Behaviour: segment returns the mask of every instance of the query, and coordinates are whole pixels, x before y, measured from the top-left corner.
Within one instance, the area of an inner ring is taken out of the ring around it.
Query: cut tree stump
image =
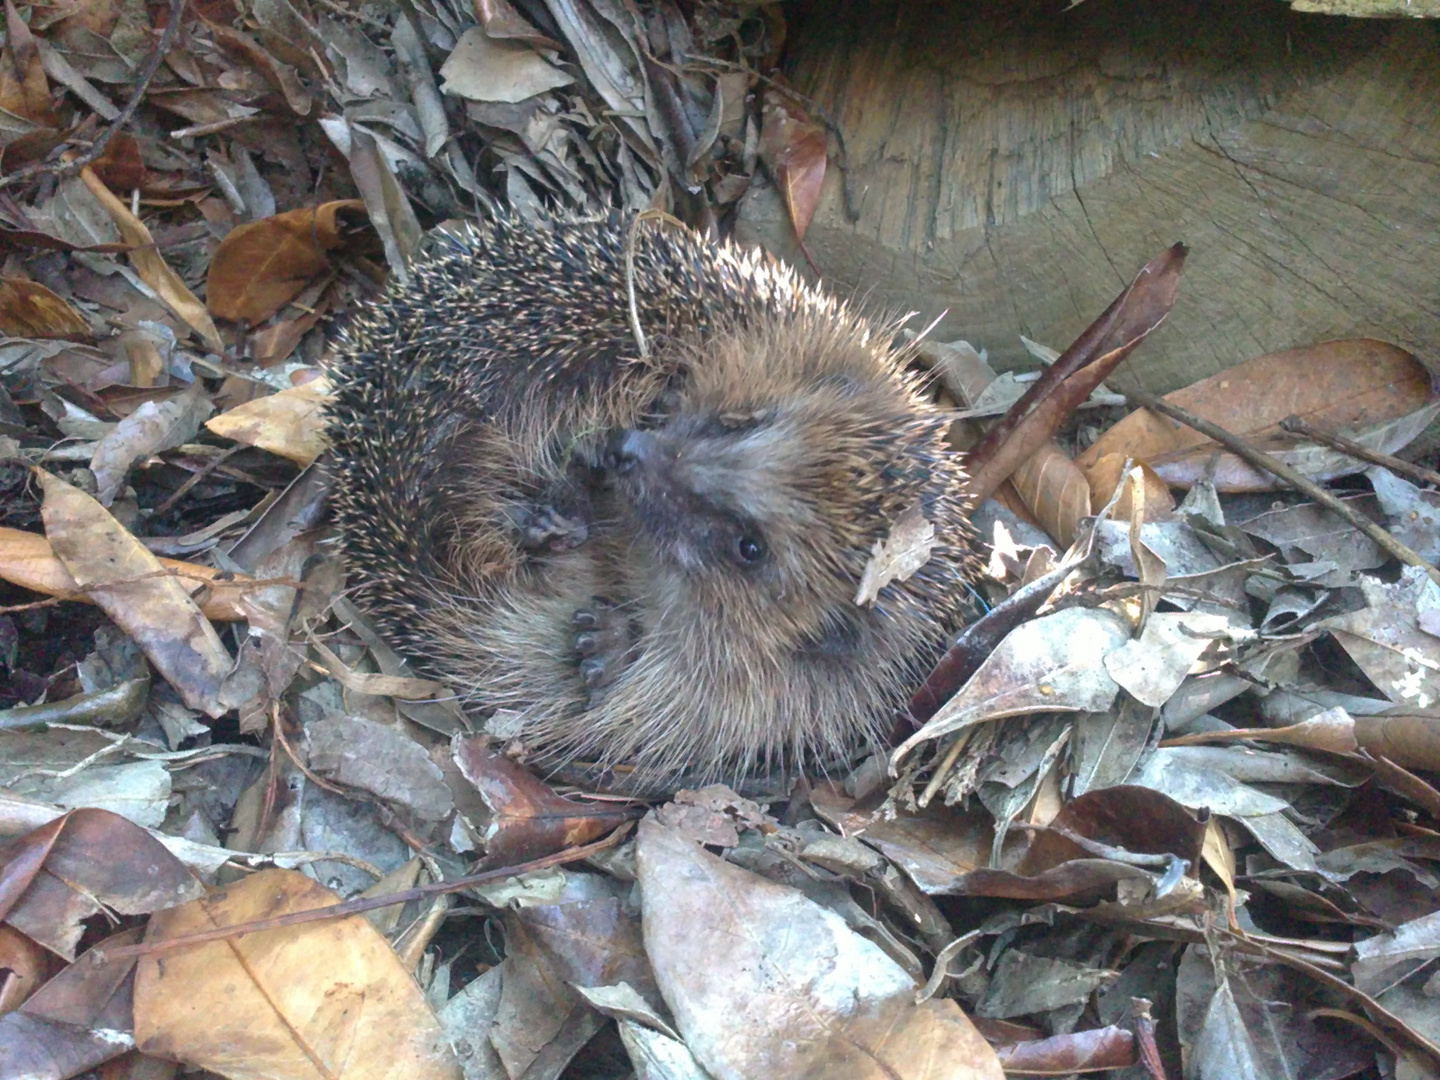
[[[1359,20],[1298,13],[1270,0],[1090,0],[1069,9],[1028,1],[832,3],[816,0],[793,18],[786,75],[844,134],[847,176],[834,139],[820,204],[804,242],[830,286],[881,308],[919,311],[918,327],[949,309],[934,336],[970,340],[1002,368],[1034,367],[1019,337],[1064,349],[1150,257],[1180,239],[1192,248],[1179,300],[1169,320],[1111,381],[1162,393],[1263,353],[1336,337],[1373,335],[1434,359],[1440,350],[1440,26],[1425,21]],[[758,184],[743,205],[736,236],[806,264],[775,188]]]

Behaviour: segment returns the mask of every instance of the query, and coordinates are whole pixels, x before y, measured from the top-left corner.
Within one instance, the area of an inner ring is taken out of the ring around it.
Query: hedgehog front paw
[[[580,609],[574,614],[575,647],[579,657],[580,677],[593,697],[616,680],[633,657],[634,627],[614,604],[597,597],[591,607]]]
[[[513,503],[505,510],[518,546],[526,552],[558,552],[572,549],[586,542],[589,535],[588,506],[570,506],[559,500],[540,503]]]

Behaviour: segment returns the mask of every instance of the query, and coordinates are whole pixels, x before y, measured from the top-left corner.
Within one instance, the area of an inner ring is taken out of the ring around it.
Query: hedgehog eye
[[[740,537],[736,544],[736,554],[742,562],[749,564],[757,563],[765,556],[765,547],[759,538],[748,534]]]

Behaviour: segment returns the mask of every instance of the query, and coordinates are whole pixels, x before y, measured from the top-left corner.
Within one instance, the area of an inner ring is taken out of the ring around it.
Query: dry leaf
[[[827,164],[827,139],[824,127],[813,122],[801,112],[790,97],[771,89],[766,95],[759,149],[760,155],[774,175],[783,195],[798,239],[803,240],[818,204]]]
[[[880,948],[851,930],[839,916],[790,889],[723,861],[680,834],[647,817],[640,826],[636,857],[645,945],[663,995],[692,1054],[715,1077],[875,1080],[1000,1080],[1002,1073],[993,1051],[952,1000],[933,999],[917,1006],[913,979]]]
[[[84,921],[104,911],[133,915],[147,913],[203,895],[203,888],[186,866],[146,829],[110,811],[93,807],[75,809],[29,832],[6,848],[7,861],[0,871],[0,896],[6,897],[6,921],[61,956],[73,959],[85,928]]]
[[[135,1043],[143,1052],[222,1074],[234,1080],[391,1080],[459,1080],[462,1073],[420,988],[383,937],[362,915],[258,932],[140,959],[135,973]],[[200,900],[169,909],[152,917],[147,942],[338,903],[339,897],[299,872],[267,869]]]
[[[123,488],[130,469],[135,462],[152,454],[181,445],[194,437],[201,423],[214,409],[198,380],[187,391],[163,402],[147,401],[126,417],[112,431],[97,442],[90,464],[97,481],[97,500],[108,507]]]
[[[26,589],[52,596],[69,596],[80,588],[63,563],[55,554],[49,540],[43,535],[0,526],[0,578]],[[158,561],[162,568],[176,573],[187,592],[193,592],[204,584],[204,593],[196,599],[205,618],[216,621],[234,621],[250,617],[242,601],[249,578],[237,577],[231,581],[213,581],[222,573],[214,567],[161,557]],[[89,597],[71,597],[89,603]]]
[[[918,744],[988,720],[1030,712],[1059,710],[1097,712],[1109,709],[1119,688],[1105,671],[1103,658],[1130,639],[1130,629],[1118,615],[1103,609],[1068,608],[1022,624],[1008,634],[964,686],[896,750],[891,761],[897,763]]]
[[[32,338],[76,338],[89,339],[92,335],[88,323],[67,301],[39,283],[20,278],[0,278],[0,333],[13,337]]]
[[[300,208],[237,227],[225,236],[211,263],[207,278],[207,302],[210,312],[219,318],[257,323],[271,317],[304,289],[309,280],[328,266],[327,254],[343,244],[339,216],[341,211],[362,211],[365,205],[359,200],[336,200],[317,207]]]
[[[573,83],[575,79],[552,65],[533,49],[517,41],[493,38],[482,27],[471,27],[463,33],[438,73],[444,81],[440,88],[443,93],[474,101],[512,103]]]
[[[855,599],[857,605],[873,604],[884,587],[893,581],[905,581],[928,562],[936,542],[934,526],[917,505],[909,508],[893,523],[884,541],[875,541],[871,556],[864,569]]]
[[[208,312],[179,276],[163,259],[148,228],[122,201],[109,190],[90,167],[80,169],[80,175],[87,187],[111,216],[125,241],[130,246],[129,257],[139,275],[177,315],[196,331],[209,349],[224,354],[224,344]]]
[[[1077,472],[1089,485],[1091,505],[1103,506],[1108,502],[1123,478],[1126,461],[1130,460],[1132,476],[1135,469],[1140,470],[1142,481],[1142,513],[1145,521],[1164,521],[1174,509],[1176,504],[1168,485],[1147,465],[1129,458],[1123,454],[1107,454],[1085,471],[1076,466]],[[1127,481],[1112,511],[1113,520],[1129,520],[1133,515],[1134,485]]]
[[[1010,475],[1009,480],[1027,508],[1048,534],[1064,548],[1070,545],[1078,533],[1080,522],[1091,514],[1092,493],[1086,479],[1070,458],[1054,441],[1044,443]],[[1108,494],[1100,503],[1108,501]]]
[[[1407,350],[1372,339],[1345,339],[1261,356],[1165,396],[1164,400],[1212,421],[1263,450],[1273,451],[1295,446],[1297,440],[1279,429],[1279,421],[1292,414],[1320,428],[1336,430],[1385,424],[1421,409],[1431,398],[1430,378],[1424,367]],[[1226,453],[1206,437],[1167,418],[1140,408],[1103,434],[1076,462],[1088,477],[1106,455],[1126,455],[1148,464],[1168,483],[1187,487],[1205,474],[1212,457],[1219,453],[1213,483],[1221,491],[1272,490],[1276,481]],[[1311,476],[1318,480],[1356,470],[1353,462]]]
[[[989,427],[968,458],[971,474],[966,488],[971,499],[977,502],[993,493],[1016,468],[1052,437],[1059,426],[1144,339],[1166,319],[1175,301],[1187,251],[1183,244],[1176,244],[1147,263],[1119,296],[1039,377],[1001,420]]]
[[[0,109],[42,127],[53,127],[56,123],[50,92],[36,40],[11,0],[6,0],[5,6],[7,42],[0,58]]]
[[[1423,567],[1406,566],[1395,583],[1387,583],[1363,576],[1358,582],[1367,604],[1366,608],[1322,620],[1316,625],[1329,631],[1377,688],[1394,702],[1423,711],[1440,706],[1440,641],[1418,629],[1418,612],[1440,609],[1440,589],[1427,577]]]
[[[268,450],[304,466],[313,461],[326,447],[324,439],[324,406],[332,389],[328,379],[318,378],[307,383],[247,402],[210,419],[205,426],[215,434]]]
[[[94,602],[141,647],[156,669],[169,681],[188,706],[218,718],[225,710],[218,700],[219,686],[234,664],[209,621],[199,611],[181,579],[165,571],[160,562],[91,496],[43,471],[38,474],[44,494],[42,517],[52,549],[78,584],[90,590]]]
[[[580,803],[565,799],[510,758],[486,747],[487,738],[471,737],[455,740],[453,758],[462,775],[477,791],[493,814],[484,836],[485,849],[491,864],[519,863],[571,846],[588,843],[636,816],[623,806],[601,803]]]

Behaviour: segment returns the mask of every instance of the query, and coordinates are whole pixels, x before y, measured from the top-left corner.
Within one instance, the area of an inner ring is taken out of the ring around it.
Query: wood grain
[[[1440,39],[1427,23],[1333,19],[1235,0],[1201,4],[1089,2],[1063,12],[1031,3],[891,3],[819,5],[795,27],[789,75],[844,130],[855,221],[847,213],[840,169],[833,166],[805,242],[834,289],[881,306],[921,312],[921,324],[948,310],[935,338],[964,338],[988,351],[997,368],[1034,366],[1018,340],[1020,333],[1059,349],[1068,344],[1155,250],[1181,239],[1193,249],[1180,299],[1169,322],[1119,372],[1113,382],[1164,392],[1262,353],[1335,337],[1372,335],[1423,353],[1440,335],[1434,283],[1440,272]],[[774,192],[759,187],[747,199],[736,234],[804,263]]]

